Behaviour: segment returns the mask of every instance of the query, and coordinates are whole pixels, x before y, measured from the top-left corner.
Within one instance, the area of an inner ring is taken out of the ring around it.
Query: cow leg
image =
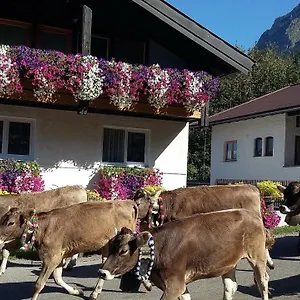
[[[184,294],[179,297],[179,300],[191,300],[191,297],[189,292],[187,288],[186,289],[184,293]]]
[[[54,270],[53,275],[54,279],[56,283],[57,284],[62,287],[66,290],[67,290],[69,294],[74,295],[83,295],[83,293],[81,290],[75,289],[63,281],[62,277],[63,263],[63,262]]]
[[[104,284],[104,280],[100,278],[99,278],[96,285],[93,290],[93,291],[90,296],[90,300],[96,300],[98,296],[101,292]]]
[[[300,233],[299,231],[298,243],[297,248],[300,253]]]
[[[235,268],[230,271],[222,276],[223,283],[224,287],[224,293],[223,300],[232,300],[233,298],[233,296],[237,290],[237,285],[235,273]]]
[[[254,271],[255,281],[260,292],[262,299],[263,300],[269,300],[269,291],[268,286],[269,276],[266,270],[266,264],[264,261],[260,261],[255,264],[251,262],[250,263]]]
[[[72,270],[75,265],[76,267],[77,261],[79,254],[76,254],[72,256],[66,268],[67,272],[68,271]]]
[[[58,258],[54,260],[52,256],[52,259],[44,260],[43,263],[42,269],[38,278],[35,284],[34,292],[33,296],[31,300],[37,300],[39,294],[42,290],[44,287],[46,282],[49,278],[52,273],[61,262],[62,260],[62,258]]]
[[[270,269],[274,269],[275,267],[274,268],[274,263],[271,257],[268,249],[266,249],[267,263],[267,264]]]
[[[3,274],[4,274],[6,269],[7,264],[10,253],[7,249],[3,249],[2,252],[2,261],[0,269],[0,277],[2,273]]]
[[[180,280],[179,278],[168,278],[164,292],[160,300],[178,300],[184,293],[186,289],[186,286],[184,282],[184,279]]]

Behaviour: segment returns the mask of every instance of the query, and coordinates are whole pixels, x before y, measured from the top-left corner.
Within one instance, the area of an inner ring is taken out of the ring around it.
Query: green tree
[[[220,92],[216,99],[210,102],[210,115],[224,110],[274,91],[294,83],[300,82],[300,53],[292,55],[280,55],[275,47],[271,46],[264,50],[251,49],[248,54],[252,58],[257,62],[250,73],[244,74],[240,72],[227,76],[221,79]],[[203,180],[209,178],[210,164],[210,139],[211,135],[210,128],[191,128],[190,132],[189,147],[188,172],[188,179]]]

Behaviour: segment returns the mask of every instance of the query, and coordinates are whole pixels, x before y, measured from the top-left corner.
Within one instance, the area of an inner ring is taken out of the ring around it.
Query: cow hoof
[[[274,264],[270,265],[268,265],[268,266],[270,270],[274,270],[275,268]]]
[[[80,289],[74,289],[74,293],[70,293],[73,295],[83,296],[84,294],[84,292]]]

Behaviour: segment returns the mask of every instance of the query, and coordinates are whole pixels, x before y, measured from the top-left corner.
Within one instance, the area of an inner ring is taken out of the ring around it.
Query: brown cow
[[[163,221],[165,223],[171,221],[176,220],[196,214],[235,208],[244,208],[256,212],[260,218],[261,214],[260,192],[255,186],[248,184],[237,184],[233,185],[224,185],[204,186],[185,188],[180,188],[169,191],[158,191],[153,197],[141,189],[137,191],[133,198],[139,206],[139,217],[141,220],[141,230],[147,230],[149,227],[149,212],[151,207],[158,207],[158,199],[160,196],[164,209],[165,217]],[[131,284],[126,284],[126,278],[130,282],[132,277],[130,274],[126,274],[125,279],[122,277],[120,288],[123,290],[128,291]],[[151,285],[149,281],[144,281],[143,283],[146,289],[151,291]],[[274,265],[268,252],[268,266],[273,269]],[[156,220],[158,214],[152,215]]]
[[[75,204],[85,202],[87,201],[87,195],[86,190],[81,186],[75,185],[73,186],[68,186],[62,187],[55,189],[42,192],[26,193],[18,195],[14,195],[2,196],[0,199],[0,218],[12,207],[18,207],[22,210],[26,210],[30,208],[34,208],[38,212],[44,212],[49,211],[53,209],[61,207],[66,207]],[[17,241],[14,241],[4,246],[6,247],[2,250],[3,258],[0,269],[0,276],[5,272],[8,258],[9,258],[10,251],[15,250],[18,245]],[[70,269],[75,265],[78,254],[73,256],[68,265],[67,268]]]
[[[100,249],[124,226],[128,227],[132,230],[135,230],[138,209],[134,201],[129,200],[116,201],[98,202],[90,202],[77,204],[64,208],[60,208],[47,212],[37,214],[38,222],[38,228],[36,238],[36,247],[40,258],[42,262],[42,270],[36,283],[34,293],[32,300],[36,300],[38,296],[52,272],[56,283],[64,288],[72,295],[79,295],[83,292],[73,288],[64,282],[62,278],[62,268],[64,259],[78,253],[95,251]],[[28,220],[32,220],[32,217],[36,215],[34,210],[21,210],[17,207],[9,210],[0,220],[0,237],[1,243],[6,243],[13,239],[20,238],[24,230]]]
[[[139,258],[139,250],[148,244],[148,240],[152,236],[154,243],[154,263],[150,277],[152,282],[164,292],[160,300],[176,300],[184,294],[187,284],[200,279],[222,276],[224,287],[224,300],[230,300],[237,289],[237,285],[235,277],[235,270],[237,263],[245,257],[249,262],[254,271],[255,277],[263,300],[268,300],[268,275],[266,269],[267,258],[266,251],[269,242],[262,220],[256,213],[243,209],[233,209],[196,215],[168,223],[137,235],[127,228],[121,230],[119,234],[109,242],[110,253],[108,258],[99,272],[100,280],[109,280],[132,269],[137,265]],[[96,299],[97,291],[96,289],[92,299]]]
[[[300,222],[300,182],[294,181],[295,182],[290,182],[287,187],[280,185],[277,186],[280,192],[284,194],[284,199],[283,203],[280,207],[280,212],[286,215],[285,220],[285,221],[288,225],[293,226],[298,225]],[[297,248],[300,253],[300,232],[299,234],[298,244]]]

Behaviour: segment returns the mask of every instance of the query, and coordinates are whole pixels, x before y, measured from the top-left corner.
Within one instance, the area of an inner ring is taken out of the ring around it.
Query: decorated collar
[[[39,226],[38,225],[38,218],[36,214],[34,215],[33,215],[31,219],[26,222],[26,225],[23,233],[21,239],[21,246],[20,250],[26,251],[34,249],[34,246],[36,242],[37,231]]]
[[[134,272],[138,280],[142,281],[147,280],[150,276],[154,263],[155,255],[154,248],[155,250],[153,236],[151,235],[149,239],[147,244],[143,247],[138,249],[139,253],[138,261],[137,264],[134,269]]]

